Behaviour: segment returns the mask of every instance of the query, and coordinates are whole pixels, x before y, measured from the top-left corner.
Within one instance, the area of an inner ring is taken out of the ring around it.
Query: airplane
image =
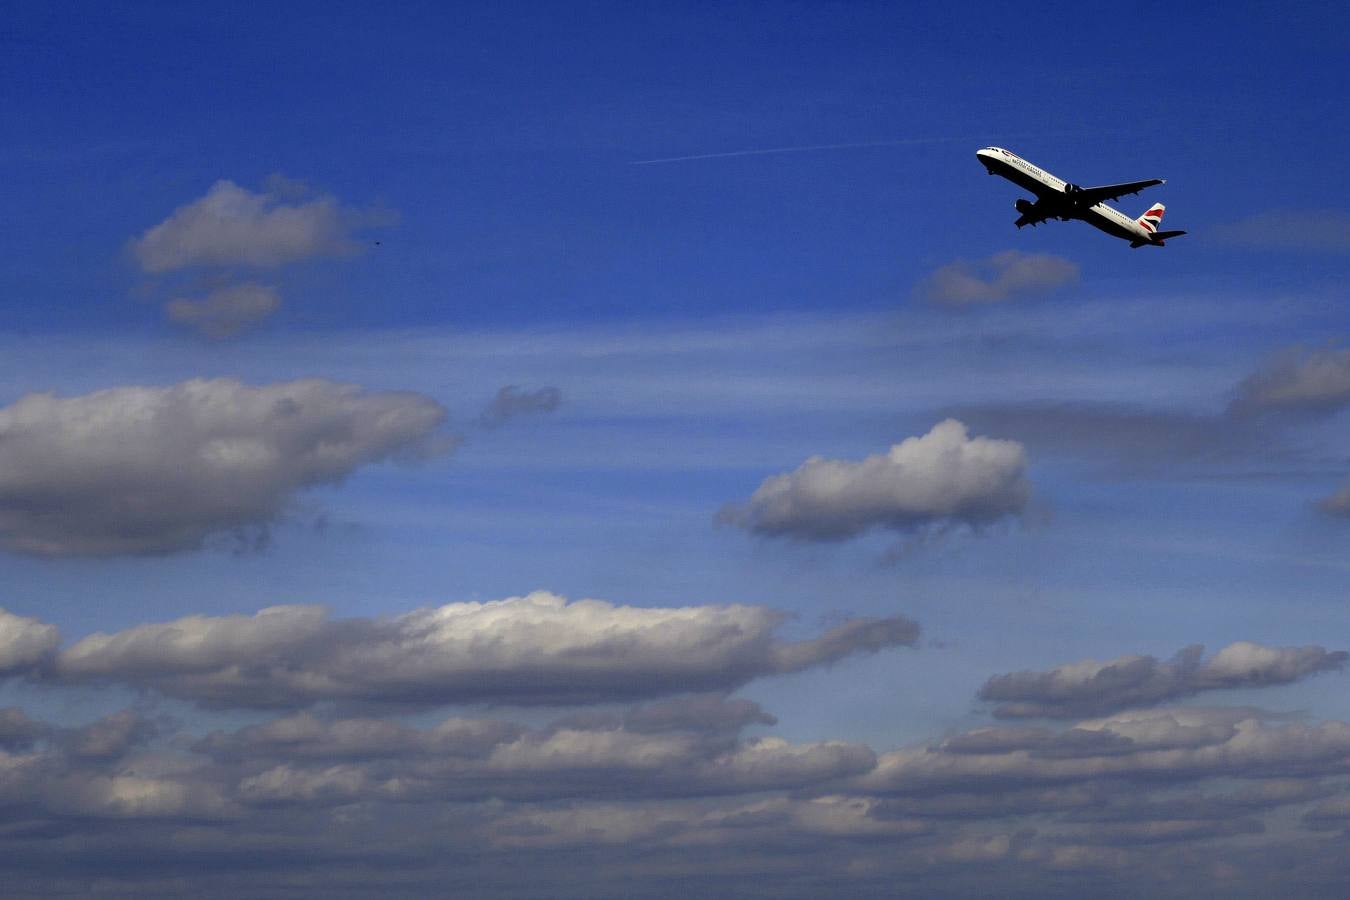
[[[1086,188],[1063,181],[1003,148],[990,146],[977,151],[977,157],[991,175],[999,175],[1036,195],[1036,202],[1018,199],[1014,205],[1021,216],[1014,222],[1019,229],[1028,224],[1034,226],[1051,219],[1069,220],[1079,219],[1113,236],[1129,241],[1132,248],[1147,246],[1163,246],[1166,240],[1187,233],[1180,230],[1158,231],[1165,208],[1161,203],[1156,203],[1137,219],[1132,219],[1104,202],[1135,194],[1148,187],[1165,183],[1163,179],[1156,179]]]

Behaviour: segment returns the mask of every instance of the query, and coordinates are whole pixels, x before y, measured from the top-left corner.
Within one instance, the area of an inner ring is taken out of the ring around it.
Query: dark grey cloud
[[[889,647],[914,645],[919,626],[904,617],[852,620],[805,642],[783,642],[773,636],[785,616],[768,608],[741,605],[643,609],[595,600],[569,601],[540,591],[529,596],[420,609],[387,619],[331,620],[320,606],[269,607],[253,616],[192,617],[86,637],[59,653],[55,667],[58,678],[130,684],[210,706],[298,708],[325,701],[430,705],[456,702],[546,704],[603,702],[736,687],[758,677],[798,671]]]
[[[559,723],[532,730],[504,721],[450,718],[427,729],[371,718],[326,720],[304,713],[231,732],[217,732],[196,743],[193,749],[222,763],[238,782],[240,801],[249,805],[308,806],[374,801],[482,800],[494,797],[534,801],[582,797],[689,797],[787,790],[863,774],[875,765],[876,755],[864,745],[839,741],[794,744],[772,736],[741,740],[734,731],[716,736],[697,723],[693,729],[632,730],[624,725]]]
[[[1135,780],[1198,780],[1212,778],[1324,777],[1350,774],[1350,725],[1339,722],[1272,724],[1259,713],[1238,709],[1169,708],[1123,713],[1104,719],[1081,722],[1072,731],[1103,730],[1134,743],[1134,748],[1123,748],[1114,740],[1103,741],[1099,750],[1076,734],[1058,733],[1059,746],[1034,735],[1036,754],[1023,748],[993,747],[983,754],[963,745],[954,753],[941,746],[902,750],[880,755],[876,769],[858,781],[857,789],[877,793],[972,792],[1004,785],[1021,786],[1060,783],[1079,783],[1102,779]]]
[[[204,196],[175,210],[166,220],[152,227],[131,242],[131,251],[145,272],[158,273],[197,266],[243,266],[267,269],[316,257],[349,255],[359,248],[352,236],[353,230],[374,219],[369,214],[342,207],[332,195],[297,199],[296,192],[275,181],[268,190],[257,194],[226,179],[215,182]]]
[[[1350,213],[1343,210],[1286,210],[1266,211],[1215,229],[1215,236],[1232,243],[1264,249],[1271,248],[1336,253],[1350,252]]]
[[[1047,254],[1024,254],[1012,249],[978,261],[958,260],[935,271],[918,286],[917,293],[920,297],[934,303],[951,307],[961,307],[996,303],[1019,297],[1047,294],[1076,282],[1080,273],[1077,265],[1065,259]]]
[[[255,327],[273,315],[281,306],[281,297],[274,287],[250,282],[219,288],[200,298],[180,298],[169,301],[163,308],[170,321],[191,329],[209,339],[222,340],[235,337]]]
[[[30,393],[0,411],[0,544],[13,551],[44,556],[100,556],[167,553],[198,548],[209,535],[268,524],[278,518],[296,492],[313,485],[340,481],[362,466],[392,457],[427,451],[446,414],[440,403],[413,393],[367,391],[359,387],[314,379],[253,387],[231,379],[196,379],[169,387],[118,387],[72,398]]]
[[[95,722],[63,734],[63,741],[66,751],[73,756],[88,759],[119,759],[135,748],[146,744],[158,734],[159,729],[155,722],[132,710],[123,710],[104,717]]]
[[[198,751],[224,760],[354,761],[425,756],[484,758],[494,747],[520,736],[526,729],[510,723],[486,719],[449,718],[428,729],[420,729],[387,719],[373,718],[321,719],[306,711],[258,725],[249,726],[234,732],[214,732],[195,745]]]
[[[492,402],[480,415],[480,423],[489,426],[499,425],[510,419],[522,415],[540,414],[555,411],[562,402],[562,393],[557,387],[547,386],[528,391],[513,384],[500,388]]]
[[[1207,660],[1202,659],[1203,648],[1197,645],[1185,648],[1167,662],[1148,655],[1125,656],[1104,662],[1088,660],[1041,672],[1026,671],[992,676],[978,692],[981,699],[995,704],[994,715],[1003,718],[1074,718],[1109,714],[1125,709],[1158,704],[1206,691],[1287,684],[1320,672],[1342,669],[1349,654],[1316,646],[1272,648],[1248,642],[1236,642],[1225,647]]]
[[[25,711],[16,707],[0,708],[0,749],[8,753],[28,750],[40,739],[46,737],[52,730],[47,724],[31,719]]]
[[[1025,477],[1026,453],[1018,442],[969,436],[966,425],[950,418],[938,424],[925,436],[908,438],[885,453],[871,456],[859,462],[812,457],[792,472],[768,477],[744,504],[727,506],[718,519],[761,535],[815,541],[843,540],[876,528],[905,532],[964,525],[977,528],[1023,512],[1032,492]]]

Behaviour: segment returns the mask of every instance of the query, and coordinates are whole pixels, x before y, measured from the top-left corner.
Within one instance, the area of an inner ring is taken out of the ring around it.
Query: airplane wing
[[[1021,215],[1014,223],[1019,229],[1026,225],[1034,226],[1053,218],[1058,218],[1049,204],[1041,202],[1034,203],[1024,200],[1019,200],[1015,205]]]
[[[1014,224],[1019,228],[1028,225],[1035,226],[1039,224],[1055,217],[1046,215],[1041,211],[1038,210],[1034,212],[1024,214],[1017,219]]]
[[[1151,179],[1140,181],[1093,187],[1086,187],[1074,193],[1074,197],[1089,206],[1127,196],[1136,194],[1146,188],[1165,183],[1164,179]]]

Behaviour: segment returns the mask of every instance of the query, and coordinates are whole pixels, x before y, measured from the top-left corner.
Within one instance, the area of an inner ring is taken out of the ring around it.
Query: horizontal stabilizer
[[[1173,230],[1171,231],[1159,232],[1154,235],[1155,240],[1161,241],[1186,234],[1187,232],[1183,230]]]

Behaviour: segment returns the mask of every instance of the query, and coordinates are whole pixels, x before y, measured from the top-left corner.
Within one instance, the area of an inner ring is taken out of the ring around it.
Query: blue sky
[[[47,725],[0,727],[1,769],[57,786],[46,793],[0,784],[26,892],[83,891],[101,878],[129,893],[270,895],[282,878],[298,892],[398,893],[441,884],[460,853],[501,864],[460,886],[488,896],[752,894],[883,896],[898,877],[934,896],[1135,894],[1263,895],[1292,886],[1248,851],[1304,868],[1303,894],[1340,896],[1350,875],[1332,848],[1346,825],[1350,706],[1343,691],[1346,509],[1349,384],[1344,90],[1347,14],[1334,4],[907,8],[893,4],[293,4],[265,14],[230,5],[49,6],[11,12],[0,46],[7,226],[0,283],[0,603],[0,703]],[[984,174],[973,152],[993,143],[1084,186],[1162,176],[1168,184],[1115,204],[1133,216],[1159,200],[1184,238],[1138,251],[1076,222],[1015,230],[1017,187]],[[1073,687],[1077,719],[996,716],[987,680],[1087,661],[1120,665]],[[951,418],[966,423],[971,488],[937,456],[866,482],[862,462]],[[1252,669],[1171,661],[1189,644],[1213,654],[1239,641]],[[985,281],[988,302],[958,305],[936,287],[946,272]],[[319,729],[315,748],[265,749],[259,728]],[[447,716],[484,720],[491,746],[434,731]],[[830,481],[808,502],[811,458],[858,479],[854,493]],[[260,608],[322,603],[329,626],[295,612],[249,625]],[[642,726],[653,705],[689,702],[678,727]],[[949,749],[1018,728],[1006,754]],[[554,612],[531,591],[613,604]],[[1120,755],[1075,750],[1084,733],[1105,731]],[[953,818],[937,805],[997,801],[1008,808]],[[764,493],[777,475],[803,506],[771,507]],[[443,632],[413,613],[467,603]],[[1198,798],[1245,810],[1229,832]],[[1124,670],[1149,672],[1126,700],[1113,693]],[[73,876],[58,864],[64,853],[104,860]],[[912,498],[880,515],[866,510],[887,492]],[[999,286],[1006,265],[1032,273],[1021,287]],[[862,527],[824,539],[832,515]],[[368,848],[346,868],[313,863]],[[392,751],[370,735],[405,726]]]

